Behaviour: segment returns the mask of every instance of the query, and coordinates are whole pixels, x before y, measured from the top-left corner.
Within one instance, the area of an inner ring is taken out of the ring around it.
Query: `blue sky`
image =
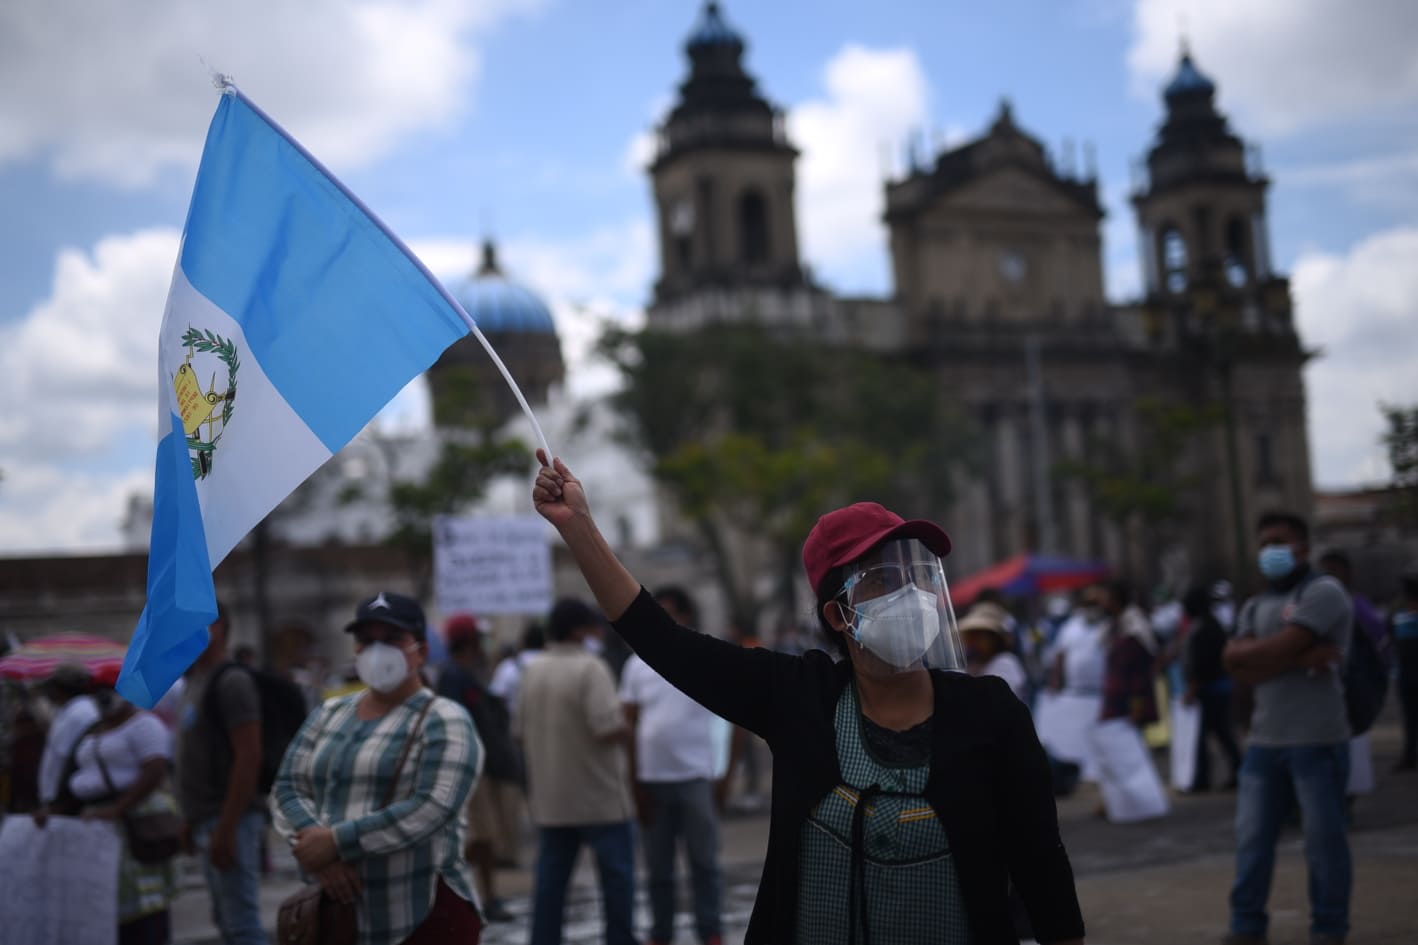
[[[218,5],[162,0],[136,5],[85,4],[79,0],[10,0],[0,12],[0,360],[0,554],[115,547],[126,495],[150,489],[156,409],[156,332],[202,141],[215,101],[207,66],[232,74],[242,89],[323,159],[446,279],[470,269],[482,234],[498,237],[507,267],[551,302],[573,367],[572,391],[592,397],[608,380],[585,354],[601,319],[635,320],[656,275],[648,181],[635,160],[687,69],[681,46],[702,5],[698,0],[325,0]],[[883,172],[898,169],[907,139],[954,144],[985,129],[1006,95],[1019,122],[1061,158],[1067,141],[1094,146],[1106,206],[1105,265],[1110,295],[1126,300],[1140,283],[1128,197],[1131,163],[1145,153],[1161,116],[1160,88],[1175,65],[1183,24],[1198,64],[1219,84],[1219,103],[1241,135],[1260,145],[1272,179],[1270,225],[1276,265],[1292,275],[1303,338],[1326,353],[1308,371],[1312,454],[1319,485],[1340,486],[1383,480],[1377,401],[1418,401],[1418,50],[1418,4],[1388,0],[1349,5],[1338,0],[1004,0],[988,5],[955,2],[727,1],[724,12],[749,40],[747,63],[767,95],[787,110],[799,162],[798,217],[804,256],[821,280],[844,293],[890,293],[885,241],[877,221]],[[388,423],[423,423],[421,392],[401,397]]]

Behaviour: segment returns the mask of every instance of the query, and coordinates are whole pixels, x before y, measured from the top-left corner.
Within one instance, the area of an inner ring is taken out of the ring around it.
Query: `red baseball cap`
[[[924,520],[905,520],[876,502],[860,502],[822,515],[809,534],[803,547],[803,562],[814,593],[832,569],[859,559],[870,550],[891,539],[919,539],[929,550],[942,557],[949,555],[951,543],[947,533],[934,523]]]
[[[450,646],[468,638],[476,639],[481,635],[481,629],[480,624],[472,614],[460,613],[449,617],[444,625],[444,639]]]

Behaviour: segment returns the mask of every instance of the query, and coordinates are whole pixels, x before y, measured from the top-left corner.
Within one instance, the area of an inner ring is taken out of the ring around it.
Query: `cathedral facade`
[[[954,536],[953,573],[967,573],[1022,552],[1046,552],[1104,561],[1139,578],[1250,577],[1255,516],[1269,507],[1310,513],[1312,501],[1302,368],[1308,356],[1294,329],[1288,281],[1271,267],[1267,239],[1266,175],[1215,105],[1216,88],[1185,52],[1163,94],[1164,113],[1146,160],[1145,180],[1132,194],[1144,279],[1143,297],[1118,305],[1105,296],[1100,227],[1104,214],[1096,174],[1060,169],[1004,102],[988,131],[885,184],[885,213],[894,285],[889,298],[843,298],[813,282],[799,256],[794,200],[796,150],[787,136],[783,113],[762,94],[743,63],[746,43],[710,2],[685,45],[690,68],[673,109],[658,130],[656,154],[649,169],[657,215],[660,273],[646,321],[653,328],[687,331],[724,321],[752,319],[927,364],[938,376],[940,393],[973,423],[983,446],[975,472],[959,477],[954,508],[931,510]]]

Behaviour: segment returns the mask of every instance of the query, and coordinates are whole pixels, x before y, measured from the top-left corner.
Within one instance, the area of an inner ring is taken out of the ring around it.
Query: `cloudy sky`
[[[208,72],[221,70],[332,168],[446,279],[467,273],[482,234],[498,237],[507,269],[551,301],[574,369],[573,388],[586,395],[605,387],[605,372],[586,362],[586,349],[603,319],[635,320],[656,275],[648,183],[641,169],[648,133],[686,72],[681,45],[700,9],[700,0],[248,0],[240,5],[153,0],[140,4],[10,0],[0,6],[0,539],[0,554],[115,548],[126,496],[150,490],[156,427],[156,334],[197,161],[216,98]],[[1183,30],[1239,134],[1260,145],[1272,180],[1270,222],[1276,263],[1292,276],[1303,340],[1322,354],[1308,370],[1311,440],[1317,483],[1330,488],[1384,480],[1378,402],[1418,402],[1418,3],[1407,0],[1005,0],[987,5],[931,0],[781,0],[772,4],[727,0],[727,17],[749,37],[748,64],[769,96],[789,111],[790,132],[800,149],[798,212],[803,253],[821,280],[839,291],[887,294],[891,288],[879,210],[882,174],[895,170],[906,139],[951,144],[986,128],[1005,95],[1021,123],[1061,155],[1067,141],[1095,146],[1108,215],[1104,233],[1109,295],[1127,300],[1140,285],[1129,204],[1130,168],[1151,142]],[[427,397],[417,385],[398,399],[383,423],[424,424]]]

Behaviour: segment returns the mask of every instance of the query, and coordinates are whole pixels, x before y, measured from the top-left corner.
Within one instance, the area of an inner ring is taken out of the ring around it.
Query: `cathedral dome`
[[[507,279],[497,264],[495,244],[487,240],[483,247],[483,262],[475,274],[453,289],[453,293],[484,334],[517,332],[518,333],[556,335],[556,330],[550,310],[533,292]]]

